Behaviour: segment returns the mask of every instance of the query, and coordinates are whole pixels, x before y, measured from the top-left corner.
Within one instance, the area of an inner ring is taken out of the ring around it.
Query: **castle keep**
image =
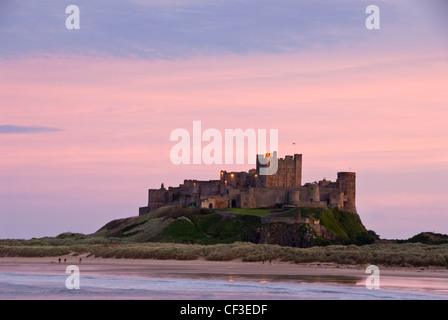
[[[233,172],[221,171],[218,180],[209,180],[205,181],[195,180],[184,180],[184,183],[176,187],[165,188],[163,184],[160,189],[148,189],[148,205],[139,209],[139,215],[143,215],[160,207],[170,205],[192,205],[205,208],[218,209],[231,207],[238,208],[267,208],[282,204],[304,207],[320,207],[325,208],[329,206],[338,208],[349,212],[356,213],[356,204],[355,200],[356,190],[356,172],[338,172],[336,183],[325,179],[318,182],[302,184],[302,154],[294,154],[294,156],[288,155],[283,158],[278,159],[278,168],[276,173],[271,175],[260,175],[260,169],[264,166],[258,160],[258,155],[256,169],[252,169],[247,172]]]

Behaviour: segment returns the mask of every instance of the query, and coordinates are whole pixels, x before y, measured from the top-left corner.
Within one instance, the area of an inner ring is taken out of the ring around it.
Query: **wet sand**
[[[82,256],[69,256],[34,258],[8,257],[0,258],[0,272],[42,274],[54,274],[65,275],[65,268],[69,265],[77,265],[83,275],[100,275],[130,277],[160,278],[199,279],[209,279],[231,281],[284,282],[301,282],[338,284],[364,286],[367,278],[371,274],[366,272],[367,265],[339,265],[332,263],[319,263],[295,264],[278,261],[267,262],[217,261],[194,260],[190,261],[174,260],[128,259],[99,258]],[[393,288],[417,290],[429,290],[440,293],[448,297],[448,269],[436,268],[411,268],[378,266],[380,271],[380,288]],[[62,258],[60,264],[58,258]]]

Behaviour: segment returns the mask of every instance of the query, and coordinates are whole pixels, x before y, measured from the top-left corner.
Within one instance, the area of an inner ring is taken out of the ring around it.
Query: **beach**
[[[448,270],[441,268],[412,268],[379,266],[379,288],[371,290],[366,288],[366,281],[370,274],[365,272],[367,265],[340,265],[332,263],[318,263],[296,264],[278,261],[254,262],[230,261],[180,260],[128,259],[102,258],[69,255],[58,257],[27,258],[19,257],[0,257],[0,281],[5,289],[0,294],[1,299],[68,299],[72,298],[81,299],[141,299],[158,297],[164,299],[239,299],[242,291],[252,295],[245,297],[253,299],[339,299],[408,299],[448,299]],[[82,290],[78,290],[77,295],[66,295],[65,281],[68,276],[66,269],[70,264],[78,267]],[[34,284],[47,289],[37,296],[28,294],[34,290]],[[336,291],[327,295],[313,294],[317,288],[323,292]],[[57,284],[58,288],[53,292],[52,288]]]

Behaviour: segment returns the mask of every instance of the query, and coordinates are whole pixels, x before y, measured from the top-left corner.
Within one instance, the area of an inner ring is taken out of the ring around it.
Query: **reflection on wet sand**
[[[357,285],[360,281],[364,281],[361,277],[355,276],[333,275],[296,275],[260,274],[233,274],[235,273],[227,274],[205,273],[179,273],[175,276],[180,278],[201,279],[226,280],[230,282],[237,281],[254,281],[262,283],[271,283],[278,282],[299,283],[301,282],[312,283],[343,284],[348,285]]]

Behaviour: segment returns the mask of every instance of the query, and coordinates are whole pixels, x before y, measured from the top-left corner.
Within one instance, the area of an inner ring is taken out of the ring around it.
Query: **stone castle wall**
[[[324,180],[314,183],[308,183],[303,186],[301,185],[302,173],[302,154],[296,154],[292,156],[287,156],[283,159],[278,159],[278,170],[276,174],[265,176],[259,175],[259,171],[262,166],[257,160],[257,168],[246,172],[233,172],[221,171],[219,180],[210,180],[206,181],[196,180],[186,180],[178,187],[170,187],[167,191],[163,186],[159,189],[149,189],[148,194],[148,206],[139,209],[139,214],[144,214],[166,205],[194,205],[206,208],[224,208],[228,207],[251,208],[268,208],[280,204],[289,204],[297,206],[318,207],[325,208],[329,206],[336,207],[356,214],[356,172],[338,172],[336,182]]]

